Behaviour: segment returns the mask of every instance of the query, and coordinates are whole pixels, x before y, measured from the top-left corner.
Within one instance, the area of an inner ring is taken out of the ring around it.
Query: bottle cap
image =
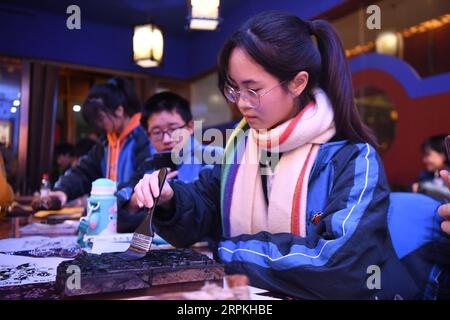
[[[92,196],[97,195],[97,196],[108,195],[113,195],[116,191],[117,187],[115,182],[109,179],[103,178],[101,178],[96,180],[92,183],[92,187],[91,194]]]

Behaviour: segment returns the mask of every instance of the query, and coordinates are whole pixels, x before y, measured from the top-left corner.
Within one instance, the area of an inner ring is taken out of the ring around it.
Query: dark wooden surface
[[[131,261],[123,260],[113,253],[107,253],[99,255],[85,254],[73,260],[63,262],[57,267],[56,289],[64,296],[77,296],[125,291],[130,290],[145,289],[174,284],[199,282],[219,280],[223,279],[224,272],[222,266],[210,258],[191,249],[174,249],[170,250],[159,250],[149,252],[144,258]],[[71,288],[74,281],[73,273],[75,265],[80,276],[80,288]]]
[[[56,300],[61,299],[61,295],[57,291],[55,286],[55,282],[47,282],[45,283],[30,284],[22,285],[18,285],[6,287],[0,287],[0,300]]]
[[[215,283],[222,286],[224,274],[223,267],[212,259],[191,249],[153,250],[145,258],[133,261],[126,261],[121,259],[114,254],[110,253],[99,255],[85,254],[75,259],[62,262],[57,269],[56,282],[30,284],[18,286],[0,287],[0,299],[6,300],[43,299],[127,299],[145,296],[153,296],[166,293],[185,291],[194,291],[200,289],[206,281]],[[68,268],[74,265],[79,267],[80,287],[75,287],[68,285],[71,281],[72,272],[67,272]]]

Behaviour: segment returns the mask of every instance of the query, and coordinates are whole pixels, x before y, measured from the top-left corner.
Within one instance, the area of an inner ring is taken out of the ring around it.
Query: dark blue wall
[[[132,41],[133,29],[122,26],[116,26],[94,22],[82,18],[81,30],[70,30],[66,28],[66,22],[67,16],[43,12],[31,11],[26,14],[22,12],[19,13],[0,11],[0,54],[50,60],[122,70],[141,72],[150,72],[150,70],[141,68],[132,62]],[[162,75],[183,78],[188,75],[187,66],[187,58],[185,54],[180,54],[188,51],[187,39],[181,39],[165,36],[164,65],[151,71]]]
[[[184,79],[194,76],[211,68],[215,65],[218,52],[225,38],[249,17],[258,12],[271,9],[282,9],[296,14],[303,18],[309,18],[319,14],[345,1],[343,0],[301,1],[297,0],[272,1],[265,0],[255,1],[242,1],[242,5],[226,17],[219,31],[211,32],[198,31],[194,32],[186,32],[186,36],[178,37],[165,34],[165,43],[163,63],[161,67],[150,69],[144,69],[137,66],[132,62],[132,28],[90,21],[82,17],[81,30],[67,30],[66,21],[68,15],[43,12],[31,9],[16,8],[12,6],[2,6],[3,10],[0,10],[0,54],[49,60],[128,71],[142,72]]]

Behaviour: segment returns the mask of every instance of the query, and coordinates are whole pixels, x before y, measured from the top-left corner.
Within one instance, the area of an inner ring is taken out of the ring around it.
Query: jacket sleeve
[[[135,187],[142,177],[146,174],[154,171],[154,167],[153,162],[151,157],[144,160],[138,167],[127,182],[121,183],[119,184],[117,193],[116,193],[118,204],[117,204],[119,208],[124,207],[128,202],[131,198]]]
[[[128,178],[118,183],[117,191],[116,195],[118,199],[118,207],[124,206],[130,199],[133,192],[135,186],[143,176],[150,168],[151,164],[150,151],[150,142],[144,128],[140,126],[133,131],[132,136],[133,140],[134,138],[134,143],[132,151],[133,153],[132,162],[133,160],[133,171],[127,175]]]
[[[136,129],[136,136],[135,138],[136,142],[134,146],[133,151],[135,155],[134,160],[134,168],[137,169],[151,156],[150,149],[150,141],[146,132],[144,128],[140,126]]]
[[[248,274],[251,285],[302,299],[358,299],[373,298],[377,290],[371,290],[367,284],[369,266],[382,266],[387,258],[385,246],[387,236],[386,219],[389,202],[389,191],[381,161],[373,148],[367,144],[352,144],[352,152],[339,152],[340,158],[334,157],[333,162],[334,175],[332,186],[323,212],[314,230],[304,238],[288,233],[272,234],[264,231],[254,235],[242,235],[220,242],[218,250],[219,257],[226,267],[225,271],[230,274]]]
[[[54,190],[59,190],[65,192],[69,201],[89,193],[91,189],[92,182],[97,179],[103,177],[101,169],[101,163],[104,153],[104,145],[97,144],[90,150],[88,154],[82,157],[80,163],[66,172],[55,184]]]
[[[207,238],[218,241],[221,233],[220,204],[220,185],[221,165],[216,165],[213,167],[206,167],[201,170],[199,175],[199,179],[192,183],[187,184],[177,180],[170,182],[174,192],[174,200],[175,208],[174,212],[167,212],[161,208],[157,208],[153,221],[157,233],[170,243],[178,247],[185,247]]]

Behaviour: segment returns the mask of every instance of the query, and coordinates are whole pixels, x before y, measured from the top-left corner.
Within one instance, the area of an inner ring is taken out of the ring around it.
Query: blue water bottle
[[[92,187],[90,196],[87,200],[87,215],[81,218],[79,228],[78,241],[81,245],[85,245],[83,239],[86,234],[88,236],[109,235],[117,233],[117,202],[115,194],[116,190],[116,183],[109,179],[102,178],[96,180],[92,183]]]

